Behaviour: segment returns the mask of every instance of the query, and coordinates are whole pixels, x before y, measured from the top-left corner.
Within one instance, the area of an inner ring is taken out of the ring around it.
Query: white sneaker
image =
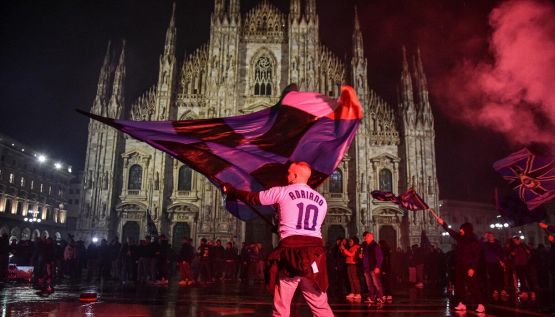
[[[356,295],[353,293],[351,293],[347,295],[346,298],[347,299],[351,299]]]
[[[486,311],[484,306],[481,304],[479,304],[476,309],[475,311],[478,313],[485,313],[485,311]]]
[[[365,301],[364,302],[369,304],[373,304],[374,302],[374,301],[371,297],[367,297]]]
[[[459,303],[454,309],[457,311],[466,311],[466,305],[461,302],[459,302]]]

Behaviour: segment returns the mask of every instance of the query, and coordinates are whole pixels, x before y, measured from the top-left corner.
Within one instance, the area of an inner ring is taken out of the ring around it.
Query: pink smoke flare
[[[489,16],[489,22],[492,29],[490,44],[491,58],[477,62],[463,61],[445,78],[441,78],[436,84],[435,93],[449,114],[471,125],[488,127],[501,133],[511,142],[517,144],[544,143],[553,147],[555,143],[555,7],[549,2],[536,0],[522,1],[514,0],[503,3],[492,11]]]

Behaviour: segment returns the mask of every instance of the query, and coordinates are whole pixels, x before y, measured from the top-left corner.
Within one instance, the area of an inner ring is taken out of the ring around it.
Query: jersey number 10
[[[318,215],[318,207],[312,204],[308,204],[305,209],[303,203],[297,203],[298,211],[298,219],[296,229],[303,229],[303,224],[305,230],[309,230],[314,231],[316,230],[316,226]],[[312,213],[312,222],[310,225],[309,221]]]

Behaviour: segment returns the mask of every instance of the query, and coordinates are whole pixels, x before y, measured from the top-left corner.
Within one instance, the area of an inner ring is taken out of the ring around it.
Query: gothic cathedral
[[[328,199],[329,211],[323,227],[324,238],[330,242],[340,236],[361,235],[363,231],[374,231],[377,239],[387,240],[391,247],[404,247],[419,243],[423,229],[433,244],[439,243],[438,226],[427,212],[404,211],[394,204],[372,200],[370,192],[376,189],[400,193],[412,186],[436,211],[438,206],[438,186],[436,174],[434,121],[429,101],[427,84],[419,51],[412,59],[410,68],[403,48],[402,67],[397,104],[394,108],[368,86],[367,62],[363,49],[363,39],[356,10],[352,38],[352,57],[349,64],[332,53],[319,41],[319,19],[316,13],[316,0],[290,0],[290,11],[286,15],[266,0],[262,1],[246,14],[241,14],[239,0],[215,0],[209,41],[180,62],[176,60],[175,4],[166,34],[164,48],[159,60],[158,82],[129,104],[124,100],[125,66],[125,42],[120,54],[114,54],[109,44],[100,73],[96,96],[91,109],[92,113],[114,118],[137,120],[181,120],[231,116],[252,112],[276,104],[282,90],[290,83],[297,83],[302,91],[316,91],[337,98],[342,82],[355,88],[366,113],[348,154],[328,180],[318,189]],[[208,180],[182,163],[148,145],[123,135],[114,129],[92,120],[90,124],[77,236],[90,240],[91,236],[141,239],[147,234],[146,215],[148,210],[159,232],[168,236],[172,245],[178,246],[184,237],[191,237],[196,244],[201,238],[270,243],[273,235],[262,221],[241,222],[223,208],[221,194]]]

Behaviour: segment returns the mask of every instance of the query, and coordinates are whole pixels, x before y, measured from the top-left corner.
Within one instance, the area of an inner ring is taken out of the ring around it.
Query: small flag
[[[406,209],[415,211],[418,210],[426,210],[430,208],[426,203],[416,192],[413,188],[409,188],[406,192],[396,197],[393,193],[376,190],[371,192],[372,198],[382,201],[390,201],[401,206]]]
[[[553,157],[532,154],[526,147],[519,151],[511,154],[507,157],[497,161],[493,165],[494,169],[506,180],[517,195],[518,198],[526,204],[529,210],[533,210],[542,204],[555,198],[555,162]]]

